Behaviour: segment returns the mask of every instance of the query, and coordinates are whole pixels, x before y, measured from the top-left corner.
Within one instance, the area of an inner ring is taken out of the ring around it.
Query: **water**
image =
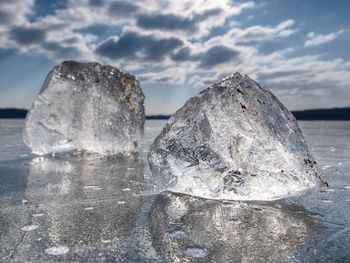
[[[23,120],[0,120],[0,262],[31,262],[78,261],[107,262],[308,262],[350,262],[350,252],[348,248],[350,241],[350,122],[299,122],[323,177],[330,185],[329,189],[313,191],[301,195],[272,202],[224,202],[200,199],[169,192],[158,194],[146,160],[149,145],[162,128],[164,121],[146,121],[145,138],[139,155],[124,157],[103,157],[96,155],[47,158],[33,156],[23,144],[21,137]]]

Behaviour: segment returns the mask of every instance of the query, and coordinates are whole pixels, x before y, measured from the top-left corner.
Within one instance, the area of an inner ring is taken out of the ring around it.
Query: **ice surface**
[[[248,77],[237,73],[226,78],[188,100],[183,107],[173,114],[158,137],[151,146],[148,158],[153,173],[158,181],[162,181],[163,186],[174,191],[208,198],[227,199],[260,200],[269,200],[292,194],[323,184],[322,180],[318,174],[316,164],[308,149],[305,141],[294,117],[278,100],[271,92],[263,88],[256,82]]]
[[[42,155],[55,152],[76,150],[94,152],[105,154],[114,154],[126,152],[134,152],[138,150],[138,144],[143,134],[145,116],[144,111],[144,96],[137,80],[131,75],[109,66],[104,66],[97,63],[80,63],[73,61],[65,61],[54,68],[48,75],[40,92],[28,114],[26,119],[24,135],[24,141],[35,154]]]
[[[45,204],[36,209],[35,213],[44,213],[45,228],[40,221],[40,227],[45,229],[49,236],[47,243],[58,244],[68,244],[72,246],[79,246],[83,242],[91,246],[98,246],[102,240],[112,240],[121,236],[130,230],[142,205],[142,200],[133,196],[143,190],[144,184],[143,172],[145,166],[137,153],[126,156],[103,156],[95,154],[88,155],[45,157],[41,163],[31,162],[27,170],[25,194],[32,204]],[[101,190],[97,191],[88,186],[98,186]],[[125,188],[129,188],[128,193],[121,190]],[[127,170],[128,166],[135,169]]]
[[[147,165],[140,160],[127,157],[117,158],[90,154],[64,158],[60,155],[53,158],[45,156],[35,163],[22,142],[21,135],[24,120],[0,120],[0,145],[11,144],[8,148],[1,148],[0,158],[0,257],[2,262],[55,262],[59,260],[67,262],[173,262],[169,258],[180,258],[182,262],[232,262],[309,262],[313,263],[348,262],[350,257],[350,189],[344,187],[350,185],[350,122],[337,122],[303,121],[299,123],[311,151],[320,167],[327,165],[333,167],[320,172],[333,191],[314,190],[308,193],[270,202],[248,202],[211,200],[176,194],[163,193],[156,197],[148,194],[154,183]],[[146,120],[144,141],[140,146],[141,159],[148,152],[149,146],[164,125],[164,121]],[[55,256],[45,253],[46,249],[66,245],[70,251],[63,255]],[[203,249],[207,254],[202,258],[189,257],[193,249]],[[35,230],[26,233],[20,228],[33,224],[39,227]],[[103,189],[97,191],[89,186],[95,186]],[[90,211],[85,211],[85,207],[95,207]],[[329,152],[330,147],[334,147],[337,151]],[[117,201],[126,201],[122,206]],[[321,200],[332,200],[331,204]]]

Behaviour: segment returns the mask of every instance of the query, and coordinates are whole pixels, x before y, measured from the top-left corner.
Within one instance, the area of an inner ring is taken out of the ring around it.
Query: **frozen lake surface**
[[[322,176],[330,185],[329,189],[312,191],[302,195],[271,202],[227,202],[200,199],[168,192],[158,194],[151,176],[146,158],[148,147],[162,128],[164,121],[146,121],[145,136],[140,156],[120,157],[83,156],[37,157],[31,154],[22,142],[23,120],[0,120],[0,262],[51,262],[55,261],[84,262],[268,262],[350,262],[350,122],[300,122],[301,129],[318,164]]]

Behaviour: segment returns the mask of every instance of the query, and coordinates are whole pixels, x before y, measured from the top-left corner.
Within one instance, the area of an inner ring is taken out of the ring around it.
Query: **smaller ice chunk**
[[[145,117],[144,110],[144,95],[135,77],[110,66],[104,66],[98,63],[80,63],[73,61],[65,61],[55,67],[49,73],[38,96],[26,117],[24,133],[24,141],[31,149],[33,153],[41,155],[64,151],[85,151],[106,154],[115,154],[127,152],[137,152],[139,141],[143,134]]]

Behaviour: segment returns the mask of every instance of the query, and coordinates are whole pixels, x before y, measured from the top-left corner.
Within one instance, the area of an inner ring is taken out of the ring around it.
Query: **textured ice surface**
[[[63,158],[42,157],[39,162],[32,161],[33,157],[22,143],[21,135],[23,120],[0,119],[0,196],[0,262],[37,262],[42,263],[62,261],[69,262],[175,262],[170,258],[179,258],[178,262],[273,262],[348,262],[350,257],[350,189],[344,187],[350,185],[350,122],[335,122],[303,121],[299,123],[309,147],[316,160],[323,178],[327,180],[332,191],[315,190],[309,194],[266,203],[211,200],[196,198],[186,195],[162,193],[162,198],[148,195],[154,182],[146,165],[142,169],[142,162],[124,157],[119,161],[109,156],[87,155]],[[164,125],[164,121],[146,120],[144,140],[139,151],[142,158],[151,143]],[[45,253],[46,248],[67,245],[69,252],[61,256],[55,256]],[[206,250],[205,258],[193,258],[187,255],[192,248]],[[38,229],[28,232],[21,231],[22,226],[36,224]],[[122,206],[116,203],[121,200],[127,201]],[[89,186],[95,186],[103,189],[97,191]],[[90,211],[85,211],[85,207],[95,207]],[[332,203],[320,201],[329,199]]]
[[[248,77],[237,73],[226,78],[188,100],[183,107],[173,114],[158,137],[151,146],[148,158],[153,173],[165,187],[174,191],[191,194],[208,198],[258,200],[271,200],[321,185],[322,181],[317,172],[316,163],[310,153],[300,130],[294,117],[277,99],[271,92],[263,88],[256,82]]]
[[[104,66],[97,63],[80,63],[73,61],[66,61],[56,66],[48,75],[40,92],[28,114],[26,119],[24,135],[24,141],[34,153],[41,155],[54,152],[78,150],[108,154],[113,154],[125,152],[134,152],[138,150],[138,143],[143,134],[145,116],[144,115],[144,96],[137,80],[131,75],[109,66]]]

